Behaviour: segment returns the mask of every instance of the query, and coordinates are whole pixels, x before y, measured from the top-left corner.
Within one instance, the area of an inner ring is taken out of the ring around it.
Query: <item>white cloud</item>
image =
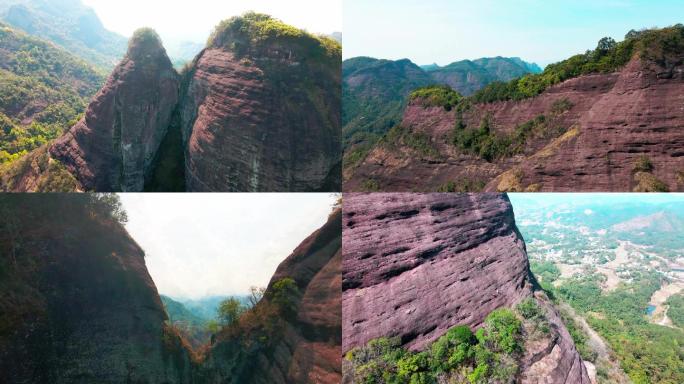
[[[131,235],[145,251],[147,267],[160,293],[176,297],[198,298],[210,295],[244,294],[251,285],[265,286],[280,263],[309,235],[325,223],[335,198],[330,194],[259,194],[121,194],[121,199],[129,217],[126,227]]]

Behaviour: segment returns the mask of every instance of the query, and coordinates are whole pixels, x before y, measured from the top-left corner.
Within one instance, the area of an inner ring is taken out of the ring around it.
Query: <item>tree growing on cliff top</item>
[[[236,323],[242,314],[246,311],[246,307],[237,299],[232,297],[221,302],[218,309],[219,318],[220,318],[224,325],[230,326]]]

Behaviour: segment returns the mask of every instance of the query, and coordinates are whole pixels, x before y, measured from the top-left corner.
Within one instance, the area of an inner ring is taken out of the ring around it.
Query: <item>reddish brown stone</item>
[[[436,151],[433,155],[420,154],[404,145],[394,148],[377,146],[343,186],[346,191],[364,190],[364,183],[371,179],[382,191],[434,191],[448,183],[478,185],[489,191],[539,190],[544,191],[632,191],[639,184],[632,168],[639,158],[646,156],[653,165],[652,174],[672,191],[684,190],[684,111],[684,93],[682,65],[671,67],[664,76],[665,68],[635,58],[618,73],[587,75],[571,79],[550,88],[535,98],[519,101],[509,101],[475,105],[462,116],[468,127],[478,127],[484,116],[490,113],[494,132],[511,133],[515,128],[543,114],[568,132],[565,136],[545,138],[535,137],[526,142],[524,154],[489,162],[479,157],[461,153],[450,143],[452,131],[456,123],[456,112],[437,107],[425,107],[417,100],[406,108],[402,124],[413,132],[427,135]],[[553,113],[554,102],[565,100],[571,103],[571,109],[561,113]]]
[[[139,192],[143,190],[145,178],[152,172],[153,161],[162,140],[166,134],[178,100],[179,78],[158,38],[151,36],[148,40],[131,42],[128,53],[110,76],[104,86],[89,105],[84,118],[54,143],[50,149],[51,155],[65,165],[86,190],[102,192],[112,191]]]
[[[342,351],[346,352],[378,337],[398,337],[405,348],[421,351],[454,326],[464,324],[474,328],[479,327],[490,312],[501,307],[512,307],[523,299],[532,295],[532,282],[524,242],[515,225],[512,207],[507,197],[501,194],[453,194],[385,193],[361,194],[345,194],[343,222],[342,300],[343,328]],[[552,306],[546,303],[548,319],[554,331],[540,351],[526,351],[521,360],[523,382],[572,383],[589,383],[586,371],[567,331]],[[544,372],[543,379],[534,379],[539,372]],[[552,356],[540,364],[534,364],[547,356]]]

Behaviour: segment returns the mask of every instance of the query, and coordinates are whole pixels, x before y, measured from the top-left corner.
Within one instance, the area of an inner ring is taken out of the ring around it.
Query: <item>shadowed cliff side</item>
[[[196,376],[196,382],[255,383],[339,383],[341,378],[341,262],[341,213],[339,209],[330,216],[326,224],[303,241],[286,260],[280,264],[270,282],[263,299],[252,309],[240,318],[239,323],[225,329],[216,336],[213,344]]]
[[[113,196],[40,194],[5,194],[0,197],[0,211],[3,218],[0,228],[0,346],[0,382],[9,383],[189,383],[192,366],[179,337],[165,326],[166,315],[154,284],[145,266],[144,253],[119,222],[120,208]]]
[[[423,351],[449,330],[458,325],[466,325],[473,329],[483,327],[489,314],[500,308],[513,308],[533,295],[534,281],[530,272],[524,242],[516,227],[512,207],[507,197],[500,194],[375,194],[345,194],[343,226],[343,336],[342,349],[344,353],[379,338],[395,338],[403,348],[413,351]],[[548,326],[548,332],[524,345],[516,359],[514,377],[522,383],[589,383],[587,372],[568,332],[552,306],[540,292],[535,300]],[[345,370],[345,382],[353,382],[352,373]]]
[[[341,213],[339,209],[330,215],[328,222],[302,242],[277,269],[260,303],[212,337],[212,345],[200,355],[195,353],[174,327],[170,326],[161,300],[145,266],[144,253],[122,226],[125,216],[116,195],[72,194],[0,194],[0,213],[5,220],[0,224],[0,362],[0,382],[15,383],[244,383],[339,383],[341,376]]]
[[[68,170],[73,173],[86,190],[103,191],[142,191],[146,177],[151,173],[153,162],[161,142],[166,135],[178,100],[179,79],[156,33],[146,28],[136,32],[130,42],[128,52],[91,103],[84,118],[54,143],[50,149],[51,155],[65,165]]]

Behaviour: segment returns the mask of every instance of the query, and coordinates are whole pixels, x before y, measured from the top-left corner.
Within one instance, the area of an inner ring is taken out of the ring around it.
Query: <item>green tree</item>
[[[243,313],[245,312],[246,308],[238,299],[231,297],[221,302],[218,309],[219,317],[224,324],[229,326],[235,324]]]
[[[597,50],[605,53],[606,52],[613,49],[617,46],[617,43],[613,38],[609,37],[605,37],[601,39],[600,39],[597,45]]]
[[[493,351],[499,351],[510,354],[520,351],[522,349],[521,340],[521,329],[522,323],[510,309],[506,308],[501,308],[491,312],[486,318],[484,327],[479,330],[477,335],[480,342],[486,345]]]
[[[274,283],[271,290],[271,294],[272,302],[277,305],[282,313],[290,315],[296,310],[297,300],[299,296],[299,289],[294,279],[287,277],[289,278],[284,278]]]

